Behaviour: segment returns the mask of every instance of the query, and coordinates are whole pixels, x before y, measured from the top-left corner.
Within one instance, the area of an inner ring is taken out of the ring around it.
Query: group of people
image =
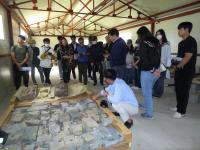
[[[119,36],[119,31],[115,28],[110,29],[106,38],[106,44],[98,40],[96,36],[90,36],[88,45],[84,45],[84,38],[79,37],[77,43],[75,35],[71,36],[71,42],[69,45],[66,38],[61,36],[57,37],[59,42],[53,49],[50,46],[50,39],[46,38],[43,41],[44,45],[40,49],[35,46],[35,40],[29,40],[29,46],[25,46],[25,37],[20,35],[18,38],[18,45],[12,46],[11,54],[14,65],[15,83],[17,89],[20,87],[22,75],[24,80],[24,85],[28,87],[28,81],[29,77],[26,68],[27,66],[31,66],[31,75],[34,84],[37,84],[35,77],[35,68],[38,69],[42,83],[51,84],[50,73],[52,66],[52,60],[56,60],[58,65],[60,78],[67,84],[70,80],[71,71],[74,79],[77,79],[75,70],[78,66],[78,81],[86,85],[88,82],[88,78],[92,78],[94,86],[97,84],[97,77],[96,73],[99,72],[99,81],[101,85],[109,85],[97,95],[93,97],[94,101],[98,99],[102,96],[107,96],[109,103],[102,101],[102,106],[110,106],[115,110],[115,114],[119,114],[125,124],[129,129],[133,123],[131,116],[137,113],[139,105],[133,91],[130,86],[141,88],[143,94],[145,111],[142,115],[142,117],[150,119],[154,117],[153,108],[153,96],[161,97],[164,91],[164,79],[169,78],[170,76],[169,68],[172,67],[175,69],[175,88],[177,103],[174,116],[176,118],[181,118],[185,115],[189,96],[189,92],[192,80],[195,73],[195,68],[197,53],[197,44],[195,39],[190,34],[192,27],[192,23],[188,22],[179,23],[178,29],[178,33],[182,40],[178,46],[178,56],[180,61],[177,63],[172,63],[171,48],[163,29],[158,30],[154,36],[147,27],[140,27],[137,32],[138,38],[134,44],[131,39],[126,42]]]

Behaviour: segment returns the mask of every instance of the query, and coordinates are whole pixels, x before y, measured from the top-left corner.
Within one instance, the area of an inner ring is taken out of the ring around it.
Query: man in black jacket
[[[71,37],[71,44],[69,44],[70,50],[71,48],[74,53],[74,55],[73,64],[71,69],[73,76],[73,78],[76,79],[76,76],[75,69],[77,65],[77,59],[78,57],[76,53],[78,52],[76,52],[77,50],[76,49],[79,44],[76,42],[76,37],[77,36],[73,35]]]
[[[94,35],[91,39],[92,43],[91,41],[92,44],[89,49],[90,59],[91,64],[92,68],[92,72],[94,84],[94,87],[97,83],[96,71],[97,72],[99,72],[100,76],[100,84],[103,85],[103,67],[102,63],[104,58],[103,55],[103,43],[101,42],[97,42],[97,37],[95,36]]]

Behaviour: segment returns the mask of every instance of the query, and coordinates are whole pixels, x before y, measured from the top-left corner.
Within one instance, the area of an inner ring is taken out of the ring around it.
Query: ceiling
[[[120,29],[131,26],[148,22],[156,22],[158,19],[187,11],[195,10],[200,8],[200,0],[6,0],[7,4],[12,11],[13,16],[17,19],[28,33],[32,35],[46,35],[53,36],[62,35],[69,36],[73,34],[80,36],[99,35],[106,32],[109,28],[116,27]]]

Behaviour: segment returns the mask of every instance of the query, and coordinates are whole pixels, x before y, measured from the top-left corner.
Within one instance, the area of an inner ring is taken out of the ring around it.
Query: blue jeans
[[[117,66],[113,66],[112,69],[114,69],[117,73],[117,77],[122,79],[125,80],[125,77],[126,65],[121,65]]]
[[[153,106],[152,93],[153,87],[155,83],[158,78],[153,75],[155,74],[153,74],[149,71],[141,71],[141,85],[142,91],[144,98],[144,105],[146,112],[147,115],[153,117]]]

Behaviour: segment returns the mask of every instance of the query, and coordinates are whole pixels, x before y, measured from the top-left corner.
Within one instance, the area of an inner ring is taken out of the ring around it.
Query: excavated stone
[[[57,114],[52,114],[50,119],[49,122],[55,122],[59,120],[59,116],[61,115]]]
[[[23,113],[14,113],[11,119],[11,122],[17,123],[22,122],[23,118],[24,120],[25,114]]]
[[[33,112],[29,112],[26,114],[26,118],[27,118],[30,119],[28,118],[40,119],[40,111],[31,111]]]
[[[22,148],[22,150],[34,150],[35,146],[35,144],[31,144],[29,145],[24,145]]]
[[[72,124],[71,128],[70,129],[74,135],[81,135],[83,132],[83,128],[82,124]]]
[[[57,122],[49,122],[49,130],[50,134],[55,135],[56,135],[60,132],[61,128],[60,130],[60,124]]]
[[[62,122],[66,122],[70,121],[70,116],[67,114],[61,114],[59,117],[59,121]]]
[[[22,146],[20,144],[18,145],[12,144],[14,145],[8,145],[4,146],[3,150],[22,150]]]
[[[27,126],[34,126],[42,124],[41,120],[37,119],[31,118],[30,119],[26,119],[25,122]]]
[[[98,127],[98,124],[94,119],[90,118],[83,118],[82,121],[83,125],[88,129],[90,129]]]
[[[64,142],[65,141],[56,142],[58,141],[54,142],[56,141],[50,143],[50,150],[65,150],[66,148]]]
[[[69,114],[72,121],[79,120],[81,119],[81,115],[80,112],[76,110],[77,111],[70,111]]]
[[[37,137],[37,142],[46,142],[44,141],[48,142],[49,140],[49,143],[52,139],[52,136],[49,134],[41,134],[41,135]]]
[[[36,141],[37,136],[38,126],[33,126],[29,127],[26,127],[24,130],[22,141],[25,143],[34,143],[32,142]]]

